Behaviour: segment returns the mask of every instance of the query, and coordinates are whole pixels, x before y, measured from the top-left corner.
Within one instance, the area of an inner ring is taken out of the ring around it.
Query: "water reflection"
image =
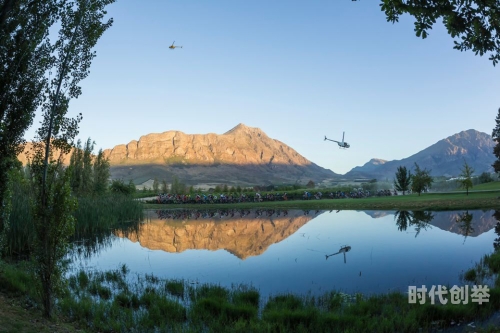
[[[351,250],[351,246],[344,245],[346,246],[342,246],[338,252],[329,255],[325,255],[326,259],[326,261],[329,257],[342,253],[344,254],[344,263],[346,263],[346,253],[350,251]]]
[[[117,228],[113,233],[120,238],[127,238],[133,242],[137,242],[143,247],[153,250],[161,250],[172,253],[179,253],[189,250],[198,250],[203,249],[212,251],[223,249],[241,259],[261,255],[272,245],[283,241],[313,219],[325,212],[324,211],[292,210],[268,209],[179,209],[175,210],[159,210],[146,212],[148,222],[128,229]],[[482,233],[493,228],[496,220],[485,212],[476,219],[468,211],[464,212],[399,211],[394,212],[386,211],[364,211],[373,218],[379,218],[393,214],[397,229],[403,232],[415,234],[415,239],[422,231],[426,231],[435,226],[444,230],[462,235],[466,238],[470,236],[477,236]],[[344,245],[337,253],[325,254],[327,257],[350,251],[351,247]],[[96,237],[99,245],[104,246],[106,241]],[[473,228],[473,220],[477,221],[478,228]],[[300,233],[301,237],[306,237],[305,233]],[[411,228],[415,231],[406,231]],[[308,240],[312,235],[307,235]]]
[[[73,250],[70,255],[77,258],[88,258],[112,246],[113,242],[112,237],[114,233],[118,232],[125,237],[134,237],[131,235],[138,235],[140,228],[140,221],[127,221],[129,222],[118,223],[114,227],[109,229],[96,228],[82,229],[84,228],[76,229],[71,241],[72,241]]]
[[[386,292],[390,289],[404,291],[411,285],[460,284],[459,273],[485,254],[491,253],[493,243],[500,247],[500,224],[491,210],[437,212],[397,211],[315,211],[266,209],[262,210],[211,210],[207,209],[145,211],[148,221],[137,226],[137,231],[115,230],[106,249],[82,262],[84,266],[100,269],[115,269],[121,263],[126,263],[132,272],[142,274],[154,274],[160,277],[227,285],[243,283],[258,287],[263,296],[273,293],[289,292],[321,294],[325,291],[335,289],[347,292]],[[456,222],[465,217],[462,223]]]
[[[396,211],[394,218],[399,231],[406,231],[408,227],[413,226],[415,227],[415,237],[417,237],[422,230],[426,230],[431,227],[430,224],[434,217],[433,213],[428,211]]]
[[[468,236],[474,233],[474,230],[472,222],[473,218],[473,214],[469,214],[468,210],[458,215],[457,220],[456,218],[456,223],[458,223],[462,234],[464,235],[464,243]]]
[[[290,211],[286,210],[262,209],[252,210],[230,209],[208,210],[160,210],[148,212],[149,222],[140,226],[139,232],[126,235],[118,229],[115,233],[118,237],[125,237],[134,242],[139,242],[141,246],[153,250],[161,250],[172,253],[179,253],[193,249],[204,249],[213,251],[223,249],[241,259],[260,255],[266,251],[270,245],[278,243],[287,238],[311,220],[319,215],[319,211],[312,215],[309,211],[296,210]]]
[[[495,239],[493,244],[495,251],[500,250],[500,210],[496,210],[493,214],[494,217],[496,218],[497,222],[494,229],[496,234],[498,237]]]

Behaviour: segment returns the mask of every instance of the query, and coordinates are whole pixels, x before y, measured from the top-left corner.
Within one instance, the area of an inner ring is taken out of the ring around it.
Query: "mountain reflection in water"
[[[142,224],[137,234],[128,234],[128,238],[133,242],[139,242],[141,246],[153,250],[161,250],[173,253],[178,253],[191,249],[204,249],[213,251],[223,249],[241,259],[245,259],[251,256],[257,256],[265,252],[270,245],[278,243],[293,234],[305,224],[318,215],[300,210],[204,210],[160,210],[156,211],[147,211],[148,223]],[[124,236],[118,230],[115,234],[120,237]]]
[[[239,209],[209,210],[164,210],[148,211],[146,215],[148,222],[139,226],[138,232],[125,234],[119,230],[115,231],[115,235],[121,238],[125,237],[134,242],[139,242],[142,247],[152,250],[161,250],[172,253],[180,253],[186,250],[198,250],[203,249],[213,251],[223,249],[241,259],[261,255],[271,245],[282,241],[293,234],[307,223],[326,211],[258,209]],[[465,212],[398,211],[394,212],[374,211],[364,211],[369,215],[376,218],[394,214],[394,219],[398,230],[414,233],[416,238],[424,230],[434,227],[447,231],[465,236],[475,237],[494,228],[497,222],[491,211],[477,211],[473,214]]]
[[[73,264],[100,269],[115,269],[122,263],[126,263],[132,273],[153,274],[159,277],[218,284],[228,287],[242,283],[257,287],[263,296],[283,292],[322,294],[333,289],[348,292],[378,293],[393,290],[407,291],[408,285],[462,285],[459,276],[484,255],[492,252],[495,246],[500,246],[500,225],[494,215],[500,216],[499,212],[478,210],[441,212],[401,211],[358,211],[248,210],[216,210],[192,209],[146,211],[147,220],[126,233],[116,228],[107,246],[89,258],[81,258]]]

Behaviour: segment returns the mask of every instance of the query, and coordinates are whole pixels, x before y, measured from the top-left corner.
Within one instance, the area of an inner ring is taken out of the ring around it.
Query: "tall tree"
[[[459,183],[461,188],[465,188],[466,190],[466,195],[468,195],[468,190],[473,187],[472,176],[474,172],[474,169],[468,165],[466,161],[464,159],[464,164],[461,170],[461,172],[459,176],[458,183]]]
[[[397,169],[396,176],[394,183],[396,190],[404,192],[403,193],[405,196],[405,192],[409,189],[411,182],[411,175],[410,171],[406,169],[407,168],[403,166],[399,166]]]
[[[154,190],[155,194],[158,194],[159,188],[159,182],[156,176],[153,181],[152,188],[153,186],[153,192]]]
[[[417,192],[420,197],[421,192],[431,187],[433,180],[431,176],[430,175],[431,170],[427,170],[427,169],[422,170],[416,162],[415,165],[415,171],[412,177],[412,190],[413,192]]]
[[[83,153],[83,158],[82,179],[79,190],[79,194],[87,195],[91,194],[93,191],[93,156],[92,156],[95,143],[96,142],[92,142],[90,138],[88,138],[84,146]]]
[[[42,1],[24,0],[2,0],[0,4],[0,233],[4,224],[8,219],[7,209],[9,199],[6,195],[8,181],[7,176],[9,170],[14,166],[18,154],[22,152],[24,142],[23,137],[25,132],[32,123],[36,110],[44,101],[43,90],[48,81],[47,72],[52,64],[51,52],[53,48],[48,37],[49,29],[57,19],[59,7],[64,0],[46,0]]]
[[[477,55],[490,54],[489,61],[490,59],[495,66],[500,59],[500,2],[497,0],[470,0],[466,1],[462,0],[427,0],[423,1],[419,0],[382,0],[381,6],[381,10],[385,12],[387,21],[393,23],[398,22],[400,16],[406,13],[411,15],[416,19],[415,24],[415,31],[417,36],[425,39],[437,20],[441,18],[450,36],[455,39],[453,48],[462,51],[472,50]]]
[[[75,137],[78,133],[78,124],[81,119],[81,114],[74,119],[66,117],[70,100],[81,95],[81,89],[78,85],[89,73],[91,62],[95,55],[92,49],[106,29],[111,26],[112,20],[101,22],[106,12],[104,8],[115,0],[76,0],[66,1],[62,4],[58,13],[60,27],[58,38],[54,45],[54,52],[50,55],[55,76],[44,87],[45,100],[42,106],[43,120],[37,134],[31,167],[34,196],[36,200],[34,207],[35,238],[34,261],[34,269],[40,281],[43,308],[45,317],[51,317],[54,288],[62,274],[61,261],[65,254],[74,223],[71,212],[76,208],[76,199],[71,197],[70,180],[70,171],[62,168],[63,155],[69,153]],[[54,150],[61,152],[58,158],[54,158]]]
[[[72,191],[77,194],[81,186],[82,181],[83,167],[83,152],[81,142],[82,141],[78,140],[73,150],[70,158],[70,162],[69,166],[71,171],[71,178],[70,182]]]
[[[500,109],[499,107],[498,113],[495,120],[496,124],[495,128],[494,128],[492,133],[492,137],[496,144],[493,150],[494,156],[495,154],[496,159],[493,164],[494,171],[498,174],[500,174]]]
[[[110,176],[110,166],[109,159],[104,157],[104,152],[100,149],[95,160],[93,167],[93,191],[95,195],[100,195],[104,194],[107,190]]]
[[[168,185],[166,181],[167,180],[162,180],[161,185],[161,190],[163,194],[164,194],[168,193],[169,189]]]

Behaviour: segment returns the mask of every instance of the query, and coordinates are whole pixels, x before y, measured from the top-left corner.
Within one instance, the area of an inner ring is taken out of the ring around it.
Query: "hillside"
[[[345,178],[362,178],[393,179],[398,166],[404,166],[413,170],[415,162],[422,168],[430,169],[433,176],[445,176],[449,177],[458,176],[465,160],[468,164],[474,168],[476,176],[483,172],[493,172],[492,165],[495,158],[492,151],[495,144],[491,136],[485,133],[471,129],[450,136],[409,157],[399,160],[388,161],[377,159],[373,159],[362,166],[356,167],[345,174]]]
[[[142,136],[138,141],[133,140],[127,144],[118,145],[111,149],[104,150],[105,157],[109,156],[112,178],[132,179],[136,184],[156,177],[170,181],[175,174],[181,181],[187,184],[197,184],[209,182],[234,183],[240,184],[289,183],[300,182],[304,184],[310,180],[318,182],[340,176],[330,170],[322,168],[308,160],[287,145],[279,141],[268,137],[262,130],[240,124],[225,133],[220,135],[212,133],[206,134],[188,134],[178,131],[169,131],[162,133],[155,133]]]

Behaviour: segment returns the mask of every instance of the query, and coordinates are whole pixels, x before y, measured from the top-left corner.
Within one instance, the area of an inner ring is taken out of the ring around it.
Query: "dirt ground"
[[[11,298],[1,293],[0,294],[0,333],[53,333],[86,332],[76,328],[70,324],[58,322],[58,320],[48,320],[43,317],[40,310],[32,309],[26,309],[19,298]]]

